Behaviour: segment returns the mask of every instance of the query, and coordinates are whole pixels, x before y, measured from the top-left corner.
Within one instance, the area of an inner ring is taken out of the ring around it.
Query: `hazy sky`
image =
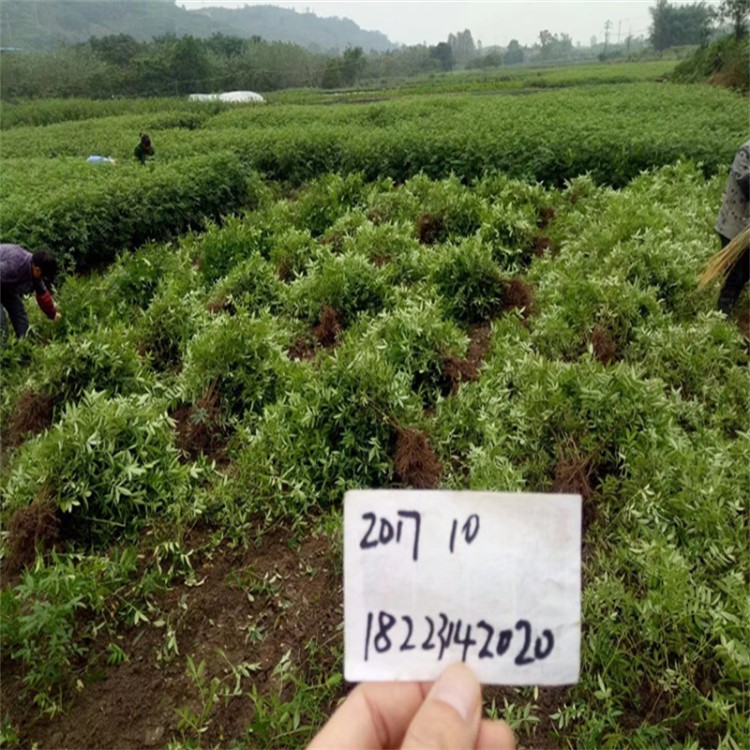
[[[650,22],[649,7],[656,5],[656,0],[511,0],[310,0],[304,2],[271,2],[263,0],[178,0],[179,4],[191,9],[208,6],[241,7],[245,5],[275,5],[303,12],[307,9],[322,17],[336,16],[350,18],[363,29],[382,31],[392,42],[412,45],[420,43],[435,44],[446,39],[449,34],[469,28],[475,41],[480,40],[484,46],[496,44],[504,46],[514,37],[524,45],[538,40],[539,31],[546,29],[555,34],[568,33],[576,41],[588,46],[592,35],[603,42],[605,23],[611,20],[610,41],[617,42],[619,36],[623,41],[630,32],[635,36],[647,35]]]

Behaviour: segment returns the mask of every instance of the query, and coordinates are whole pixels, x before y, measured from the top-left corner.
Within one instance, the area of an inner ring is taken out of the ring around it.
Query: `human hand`
[[[470,669],[462,663],[449,666],[434,684],[413,682],[361,683],[347,698],[309,745],[308,750],[327,750],[332,747],[341,750],[431,749],[458,750],[516,750],[515,737],[506,722],[482,719],[481,686]]]
[[[58,311],[57,310],[54,319],[53,317],[53,321],[54,323],[58,323],[60,322],[62,318],[62,314]]]

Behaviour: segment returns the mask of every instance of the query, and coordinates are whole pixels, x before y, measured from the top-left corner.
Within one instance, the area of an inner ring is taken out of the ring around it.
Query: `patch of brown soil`
[[[327,536],[310,537],[294,548],[291,534],[283,529],[263,537],[257,546],[239,552],[228,544],[195,562],[195,583],[177,585],[161,598],[149,624],[126,631],[117,642],[129,658],[119,666],[104,666],[107,645],[113,640],[109,635],[95,645],[101,650],[101,668],[75,696],[65,713],[54,718],[39,718],[33,702],[21,699],[21,675],[14,662],[3,671],[2,692],[4,710],[18,734],[20,747],[110,748],[161,747],[180,737],[178,710],[185,707],[201,711],[198,687],[185,671],[189,655],[197,666],[205,661],[205,686],[215,677],[231,692],[236,682],[229,665],[253,664],[250,676],[241,678],[241,696],[218,700],[211,709],[206,731],[195,738],[203,747],[232,746],[242,739],[254,715],[254,705],[248,694],[254,686],[262,696],[280,690],[274,669],[286,652],[302,680],[311,683],[322,675],[329,676],[338,668],[335,645],[341,638],[339,628],[343,618],[341,581]],[[345,689],[343,685],[327,710],[331,713]],[[166,647],[172,633],[179,652]]]
[[[315,337],[321,345],[327,348],[333,347],[336,343],[337,339],[344,327],[341,325],[338,311],[329,305],[323,305],[318,323],[313,329],[313,333]]]
[[[540,209],[538,218],[537,223],[538,228],[543,229],[547,227],[552,221],[556,217],[556,212],[554,208],[550,206],[545,206]]]
[[[397,435],[396,452],[394,458],[394,466],[398,477],[404,484],[417,489],[437,489],[442,469],[442,465],[429,443],[428,437],[424,432],[410,428],[400,428]]]
[[[448,387],[447,389],[450,394],[455,395],[460,385],[464,382],[477,380],[478,376],[478,368],[476,364],[467,359],[460,359],[450,356],[444,359],[443,374],[447,382]]]
[[[491,324],[483,323],[472,327],[469,332],[469,345],[466,359],[479,369],[491,345]]]
[[[737,326],[740,332],[749,344],[750,342],[750,308],[744,306],[739,312],[737,316]]]
[[[601,362],[605,364],[611,364],[615,362],[619,359],[619,348],[617,343],[609,330],[602,325],[597,325],[592,329],[591,342],[595,357]]]
[[[34,563],[37,552],[44,553],[51,549],[60,536],[61,520],[59,510],[48,499],[37,499],[25,508],[19,508],[11,517],[8,527],[8,554],[2,568],[4,586],[25,567]]]
[[[210,301],[207,306],[209,313],[214,314],[222,312],[226,312],[231,315],[235,315],[237,311],[235,306],[231,299],[224,296],[220,296]]]
[[[7,421],[3,427],[1,440],[4,449],[17,447],[30,435],[36,435],[49,428],[52,424],[55,403],[59,400],[59,396],[49,396],[33,389],[25,389],[19,396]]]
[[[388,219],[383,209],[378,207],[370,209],[366,214],[366,218],[375,225],[378,225],[383,223]]]
[[[523,318],[528,318],[533,314],[534,310],[535,293],[534,288],[519,277],[513,277],[506,282],[503,304],[504,309],[521,309]]]
[[[282,258],[279,264],[277,273],[279,278],[282,282],[290,282],[294,280],[294,273],[292,263],[286,258]]]
[[[545,255],[551,249],[551,242],[550,238],[544,235],[536,235],[534,241],[533,254],[538,257]]]
[[[170,414],[175,423],[176,443],[184,458],[195,461],[200,455],[205,455],[224,465],[229,461],[226,454],[227,435],[222,425],[219,396],[213,388],[208,388],[196,403],[190,406],[184,404]]]
[[[582,526],[584,533],[594,521],[597,513],[594,497],[596,475],[595,457],[590,455],[582,455],[572,439],[570,444],[559,449],[559,453],[554,472],[552,492],[578,494],[582,497]]]
[[[444,241],[447,237],[448,233],[446,224],[444,218],[439,214],[427,212],[421,215],[418,220],[418,227],[419,239],[422,244],[429,245],[437,244]]]
[[[287,351],[288,357],[293,360],[313,361],[316,357],[316,347],[314,342],[307,336],[304,335],[297,338],[293,345]]]

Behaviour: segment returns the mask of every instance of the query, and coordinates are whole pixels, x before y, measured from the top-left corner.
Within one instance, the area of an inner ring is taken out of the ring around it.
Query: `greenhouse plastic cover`
[[[209,94],[193,94],[189,95],[189,100],[194,101],[216,101],[242,103],[265,103],[265,99],[260,94],[250,91],[234,91],[228,92]]]

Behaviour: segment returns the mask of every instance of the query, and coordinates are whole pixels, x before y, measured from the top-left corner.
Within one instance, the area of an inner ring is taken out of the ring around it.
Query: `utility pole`
[[[621,19],[618,23],[618,30],[617,43],[618,47],[620,45],[621,37],[621,30],[622,22]]]
[[[629,58],[632,38],[632,28],[629,27],[628,31],[628,35],[626,40],[627,44],[627,55]]]
[[[606,57],[607,50],[609,38],[609,34],[612,23],[609,19],[605,23],[605,41],[604,46],[603,57]]]

